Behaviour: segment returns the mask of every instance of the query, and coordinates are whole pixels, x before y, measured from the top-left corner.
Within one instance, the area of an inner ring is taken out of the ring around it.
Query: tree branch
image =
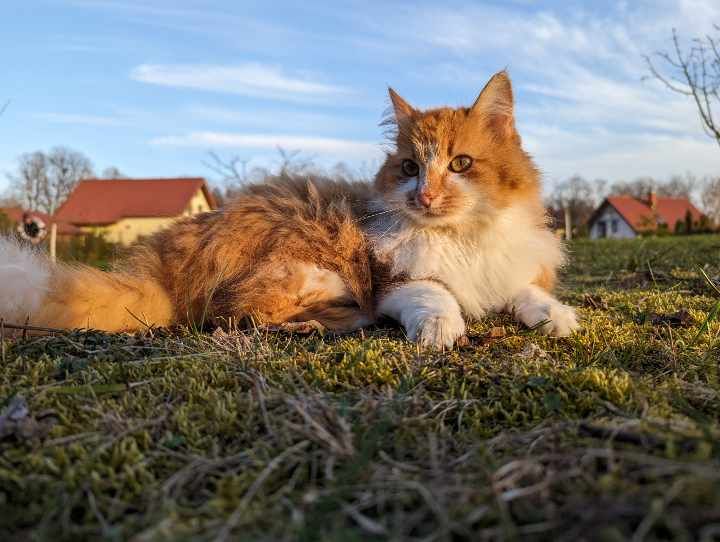
[[[683,50],[677,31],[672,29],[672,48],[670,52],[657,51],[651,56],[646,55],[643,57],[647,65],[649,77],[658,81],[671,91],[693,99],[705,133],[720,145],[720,131],[715,116],[715,104],[720,101],[720,49],[717,39],[709,35],[691,40],[692,45],[688,51]],[[720,31],[720,27],[715,24],[715,29]]]

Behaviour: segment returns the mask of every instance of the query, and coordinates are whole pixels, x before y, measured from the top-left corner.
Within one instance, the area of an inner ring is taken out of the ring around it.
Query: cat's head
[[[512,85],[507,74],[503,70],[492,77],[470,108],[442,108],[419,111],[389,88],[393,112],[389,121],[394,148],[388,155],[376,178],[376,186],[385,208],[394,210],[420,226],[443,226],[463,223],[474,219],[490,219],[514,201],[539,197],[539,175],[530,158],[522,149],[520,138],[515,128]]]

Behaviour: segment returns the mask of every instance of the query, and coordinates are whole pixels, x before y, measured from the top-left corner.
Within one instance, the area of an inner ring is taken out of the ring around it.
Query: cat
[[[20,249],[6,241],[0,244],[0,317],[56,328],[92,328],[110,331],[126,331],[151,326],[249,320],[263,325],[315,321],[335,332],[351,332],[387,316],[401,323],[409,339],[427,347],[450,348],[466,333],[466,320],[478,320],[491,311],[510,311],[519,322],[549,335],[567,336],[579,327],[576,312],[552,296],[558,269],[566,262],[562,242],[549,230],[541,196],[540,175],[530,156],[524,151],[515,125],[513,90],[506,71],[493,75],[471,107],[417,110],[390,88],[391,112],[385,122],[393,145],[373,183],[352,183],[288,175],[244,187],[234,201],[221,210],[181,220],[143,242],[111,273],[80,266],[51,265],[41,257]]]

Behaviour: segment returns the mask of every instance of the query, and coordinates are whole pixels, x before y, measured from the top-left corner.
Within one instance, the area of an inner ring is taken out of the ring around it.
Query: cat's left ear
[[[517,136],[514,120],[514,103],[512,85],[507,71],[503,70],[492,77],[485,86],[470,109],[470,116],[486,119],[491,128],[495,130],[500,137],[512,137]]]

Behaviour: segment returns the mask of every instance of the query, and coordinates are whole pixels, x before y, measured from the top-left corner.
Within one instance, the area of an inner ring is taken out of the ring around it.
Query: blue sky
[[[649,174],[664,179],[675,173],[718,174],[720,148],[703,134],[691,102],[641,78],[645,73],[641,54],[668,47],[672,27],[687,37],[709,32],[712,22],[720,22],[720,3],[715,0],[559,2],[552,1],[446,2],[335,1],[325,2],[195,0],[6,0],[2,10],[0,102],[10,102],[0,121],[0,191],[8,186],[4,173],[13,170],[18,154],[63,144],[88,154],[99,171],[112,164],[131,176],[213,175],[203,164],[209,151],[250,160],[249,167],[272,165],[277,159],[276,146],[300,150],[323,166],[341,160],[366,172],[376,167],[382,156],[382,134],[377,125],[387,105],[387,84],[417,106],[470,104],[493,72],[508,67],[516,88],[518,126],[526,146],[535,156],[549,184],[578,172],[589,178],[628,179]]]

